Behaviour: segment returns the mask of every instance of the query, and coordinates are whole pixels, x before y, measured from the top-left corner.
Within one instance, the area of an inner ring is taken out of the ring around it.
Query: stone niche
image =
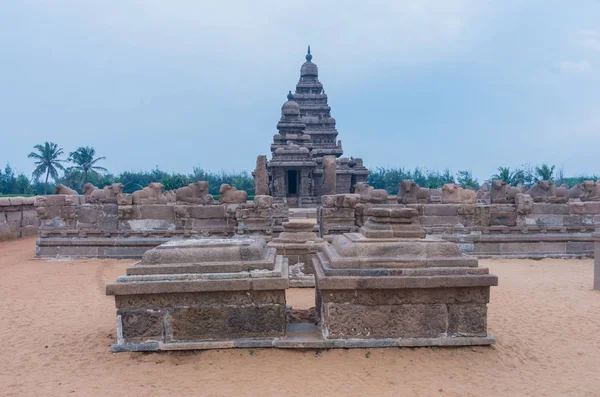
[[[280,233],[278,237],[272,239],[267,245],[276,249],[278,255],[281,255],[288,260],[289,266],[290,283],[291,287],[314,287],[314,279],[313,256],[324,249],[326,243],[323,238],[318,237],[316,232],[314,232],[315,222],[298,221],[296,222],[285,222],[283,225],[284,231]]]
[[[496,286],[499,280],[486,269],[478,267],[477,259],[462,254],[456,244],[436,239],[425,239],[423,231],[418,227],[418,214],[415,209],[398,206],[397,208],[370,208],[366,210],[367,221],[358,233],[351,233],[335,236],[331,244],[314,257],[317,303],[323,335],[326,340],[363,340],[363,346],[487,345],[495,341],[487,332],[487,305],[490,295],[490,286]]]
[[[257,238],[239,238],[235,239],[209,239],[170,241],[146,252],[140,261],[128,268],[126,274],[107,286],[106,293],[115,297],[117,324],[117,343],[111,347],[113,351],[144,351],[244,347],[244,342],[256,347],[252,340],[283,337],[286,332],[286,313],[285,290],[288,286],[288,262],[281,256],[277,256],[275,248],[267,248],[264,240]]]

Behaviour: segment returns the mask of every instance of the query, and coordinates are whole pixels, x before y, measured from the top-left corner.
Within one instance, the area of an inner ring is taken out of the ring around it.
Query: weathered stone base
[[[111,346],[112,352],[159,351],[224,349],[233,348],[272,348],[295,349],[320,349],[343,348],[373,348],[396,347],[426,347],[430,346],[451,347],[486,345],[491,345],[495,343],[495,338],[489,335],[482,337],[455,337],[433,338],[402,338],[362,339],[327,339],[323,338],[321,330],[317,325],[306,323],[288,324],[285,337],[267,338],[245,338],[221,340],[212,340],[188,342],[154,342],[118,343]]]
[[[513,258],[590,258],[594,256],[594,245],[592,233],[569,233],[501,234],[470,234],[466,235],[456,234],[437,235],[445,240],[457,243],[462,252],[481,258],[492,258],[496,257]]]
[[[219,340],[229,338],[278,337],[284,335],[286,330],[285,301],[285,290],[276,291],[231,291],[127,295],[115,295],[117,310],[117,336],[119,345],[157,342],[166,343],[205,340]]]
[[[487,303],[489,299],[489,287],[462,288],[417,288],[393,290],[329,290],[322,293],[317,292],[323,327],[324,336],[329,339],[351,339],[410,338],[483,337],[487,336]]]

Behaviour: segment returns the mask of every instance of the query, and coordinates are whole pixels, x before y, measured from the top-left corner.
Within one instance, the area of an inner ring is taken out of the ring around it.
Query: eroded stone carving
[[[530,213],[531,213],[533,206],[533,201],[532,197],[526,194],[520,193],[518,193],[515,198],[515,202],[517,213],[520,215],[526,215]]]
[[[336,156],[323,156],[323,179],[322,194],[327,195],[336,194],[336,181],[337,177],[336,162]]]
[[[489,199],[492,204],[514,203],[517,194],[521,193],[521,189],[514,187],[509,186],[505,181],[501,180],[492,181],[491,189],[489,193]],[[486,197],[484,195],[484,200]]]
[[[186,202],[196,204],[208,205],[213,203],[213,196],[208,193],[208,181],[198,181],[178,189],[174,193],[177,201]]]
[[[442,203],[476,203],[477,199],[477,195],[475,191],[463,188],[455,184],[444,184],[442,188]]]
[[[355,184],[355,190],[356,194],[359,194],[362,201],[373,203],[385,203],[389,195],[387,191],[383,189],[375,189],[371,186],[364,182],[360,182]]]
[[[527,194],[531,196],[534,202],[556,202],[557,198],[556,197],[555,185],[550,181],[542,180],[528,190]]]
[[[430,189],[426,188],[422,188],[415,182],[411,180],[402,180],[400,184],[397,199],[398,204],[409,204],[420,203],[427,204],[430,200]]]
[[[599,183],[589,180],[582,183],[583,190],[582,201],[600,201],[600,188]]]
[[[56,185],[55,191],[54,193],[58,195],[73,195],[75,196],[80,194],[76,191],[62,184],[58,184],[59,185]]]
[[[222,184],[220,187],[220,192],[221,196],[219,202],[223,204],[232,204],[245,203],[247,200],[247,191],[238,190],[234,187],[228,184]]]
[[[267,157],[264,155],[258,155],[256,162],[256,167],[252,174],[254,176],[255,186],[255,195],[269,195],[268,175],[267,170]]]
[[[85,197],[86,196],[90,196],[93,191],[99,190],[97,187],[90,183],[86,183],[83,188]]]
[[[133,204],[167,204],[167,199],[162,192],[164,185],[160,183],[154,182],[148,186],[140,190],[133,192],[132,195]]]
[[[114,183],[109,186],[102,187],[104,189],[97,189],[93,190],[89,187],[87,191],[89,191],[88,200],[90,203],[97,202],[116,202],[117,198],[117,195],[122,193],[123,184],[119,183]]]

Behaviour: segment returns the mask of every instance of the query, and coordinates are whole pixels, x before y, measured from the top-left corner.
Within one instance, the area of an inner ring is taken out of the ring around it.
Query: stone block
[[[22,213],[21,211],[18,211],[14,212],[6,212],[5,214],[6,218],[6,222],[18,222],[20,225],[22,218]]]
[[[533,203],[531,214],[543,214],[564,215],[568,215],[570,210],[569,204],[542,203]]]
[[[135,231],[150,230],[175,230],[177,226],[173,223],[165,220],[159,219],[135,219],[127,221],[128,229]]]
[[[48,206],[65,206],[66,204],[65,197],[67,196],[61,195],[47,195],[49,196],[44,196],[45,205]]]
[[[225,232],[232,231],[236,221],[232,220],[228,221],[227,219],[223,218],[221,219],[192,219],[192,230],[207,231],[207,232],[214,231],[216,232],[221,231]]]
[[[487,306],[484,304],[453,304],[448,306],[448,336],[487,336]]]
[[[106,204],[102,204],[101,207],[101,211],[104,215],[117,216],[118,216],[118,204],[108,203]]]
[[[531,214],[525,217],[525,224],[535,226],[560,226],[565,225],[563,221],[565,216],[564,215],[544,214]]]
[[[588,256],[593,253],[594,249],[594,243],[592,242],[574,241],[570,241],[566,243],[566,253],[573,255],[584,255]]]
[[[94,205],[84,204],[78,208],[77,218],[79,222],[86,223],[90,223],[92,224],[97,222],[98,214],[98,206]]]
[[[585,202],[584,205],[585,213],[588,214],[600,214],[600,202]]]
[[[36,210],[32,209],[33,210],[24,210],[23,213],[22,220],[21,222],[22,226],[36,226],[40,223],[39,222],[38,216]],[[0,220],[1,222],[1,218],[0,216]]]
[[[191,218],[200,219],[221,218],[225,218],[226,214],[225,209],[227,207],[220,205],[210,205],[208,206],[190,206],[188,210]]]
[[[458,224],[461,220],[459,216],[424,216],[420,217],[421,226],[433,226],[442,225],[452,227]]]
[[[163,322],[164,314],[162,311],[154,310],[129,310],[121,309],[117,311],[118,320],[120,320],[122,329],[123,337],[125,341],[141,341],[152,340],[163,341]]]
[[[9,198],[5,197],[1,198],[0,199],[0,207],[4,207],[12,205]]]
[[[174,224],[175,215],[173,206],[165,205],[140,205],[140,215],[142,219],[159,219],[169,221]]]
[[[586,225],[592,225],[593,223],[593,218],[592,216],[580,215],[568,215],[564,217],[563,221],[565,226],[570,226],[575,225],[573,226]]]
[[[23,205],[23,197],[11,197],[10,196],[9,201],[12,206],[19,206]]]
[[[515,212],[492,212],[488,215],[490,216],[489,221],[489,226],[516,226],[517,220],[517,216]]]
[[[219,339],[266,337],[279,337],[285,335],[286,325],[285,305],[274,304],[276,305],[260,305],[226,306],[220,305],[186,308],[175,308],[168,327],[170,331],[167,335],[167,340],[173,341]]]
[[[458,205],[452,204],[431,204],[423,206],[423,216],[449,217],[453,217],[458,215]]]
[[[122,220],[141,219],[140,206],[137,205],[135,206],[124,205],[118,207],[118,218]]]
[[[58,249],[58,256],[63,257],[77,257],[94,258],[98,257],[98,246],[59,246]]]
[[[100,214],[98,217],[97,222],[97,228],[101,230],[105,230],[107,231],[114,230],[118,230],[118,217],[113,215]]]
[[[37,235],[38,233],[38,226],[34,225],[26,225],[28,226],[23,226],[20,230],[20,237],[32,237]]]
[[[77,207],[75,206],[65,206],[60,208],[60,215],[63,219],[67,220],[68,219],[77,219]]]
[[[429,338],[444,337],[447,330],[448,313],[446,304],[415,304],[370,306],[327,303],[323,304],[322,321],[327,339],[341,339],[356,338],[361,339],[384,338]]]

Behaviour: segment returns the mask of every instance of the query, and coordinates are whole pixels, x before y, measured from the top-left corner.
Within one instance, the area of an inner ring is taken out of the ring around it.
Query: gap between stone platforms
[[[319,349],[342,348],[373,348],[396,347],[426,347],[435,346],[439,347],[482,346],[495,344],[495,338],[490,335],[484,337],[430,338],[404,338],[394,339],[390,338],[378,339],[325,339],[319,326],[311,323],[294,323],[287,325],[286,336],[281,338],[247,338],[227,340],[212,340],[189,342],[148,342],[117,344],[111,346],[111,352],[162,351],[225,349],[234,348],[271,348],[294,349]]]

